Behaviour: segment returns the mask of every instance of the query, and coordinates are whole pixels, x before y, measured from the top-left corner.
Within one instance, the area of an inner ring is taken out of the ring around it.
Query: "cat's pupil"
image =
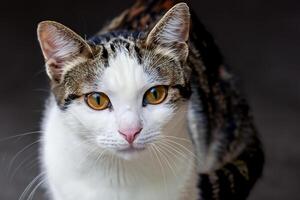
[[[100,95],[98,94],[94,94],[93,97],[94,95],[94,99],[97,104],[100,105],[100,100],[101,102]]]
[[[155,99],[159,98],[158,97],[158,93],[156,89],[157,88],[152,88],[151,91],[152,94]]]

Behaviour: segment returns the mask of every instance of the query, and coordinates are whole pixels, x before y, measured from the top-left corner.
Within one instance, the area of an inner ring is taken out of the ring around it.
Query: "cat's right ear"
[[[91,48],[84,39],[68,28],[61,24],[56,22],[50,21],[44,21],[39,23],[37,31],[39,41],[43,54],[46,63],[47,73],[50,79],[56,82],[60,82],[63,76],[68,69],[68,65],[77,59],[82,58],[84,59],[92,56],[92,52]]]
[[[189,50],[187,43],[189,37],[190,23],[190,15],[189,8],[186,3],[178,3],[171,8],[158,22],[150,32],[146,39],[146,45],[150,47],[160,47],[162,46],[168,48],[172,52],[173,52],[175,56],[183,60],[186,60],[188,55]]]

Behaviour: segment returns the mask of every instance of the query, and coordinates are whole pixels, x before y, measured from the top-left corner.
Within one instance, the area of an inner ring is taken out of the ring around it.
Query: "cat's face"
[[[188,70],[185,64],[188,52],[187,42],[189,29],[189,13],[186,4],[178,4],[165,15],[145,37],[136,38],[132,36],[125,37],[121,35],[112,37],[97,43],[87,42],[70,30],[60,24],[53,22],[42,22],[39,26],[38,32],[41,45],[46,61],[47,71],[52,83],[52,89],[60,110],[62,119],[67,126],[84,141],[102,149],[112,152],[122,157],[129,157],[145,149],[149,145],[165,135],[171,135],[177,133],[178,112],[184,110],[189,95]]]

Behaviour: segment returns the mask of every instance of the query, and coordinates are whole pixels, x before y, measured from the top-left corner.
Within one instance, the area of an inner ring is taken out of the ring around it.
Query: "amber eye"
[[[145,94],[144,99],[144,103],[142,104],[146,105],[148,104],[152,104],[154,105],[159,104],[163,102],[167,96],[167,87],[165,86],[159,85],[161,86],[156,86],[149,89]]]
[[[110,101],[108,97],[103,93],[91,93],[86,95],[85,100],[88,105],[89,106],[93,109],[98,110],[102,110],[108,108],[110,105]]]

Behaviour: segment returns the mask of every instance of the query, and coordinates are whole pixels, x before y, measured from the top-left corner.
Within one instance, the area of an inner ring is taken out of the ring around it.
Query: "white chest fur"
[[[51,193],[53,200],[147,200],[181,200],[185,190],[190,190],[190,185],[193,185],[195,177],[194,170],[194,159],[188,151],[182,151],[177,156],[175,151],[165,151],[162,147],[158,150],[163,151],[163,153],[151,151],[145,151],[139,158],[131,160],[122,160],[111,155],[103,153],[100,159],[100,152],[90,153],[96,149],[92,149],[86,144],[82,143],[78,137],[60,120],[58,108],[54,104],[47,114],[44,125],[44,132],[42,148],[42,160],[50,193]],[[186,150],[190,149],[187,145]]]

